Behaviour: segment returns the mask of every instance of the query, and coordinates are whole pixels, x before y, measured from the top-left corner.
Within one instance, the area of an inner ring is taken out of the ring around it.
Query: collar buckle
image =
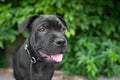
[[[31,61],[32,63],[36,63],[36,61],[35,57],[31,57]]]

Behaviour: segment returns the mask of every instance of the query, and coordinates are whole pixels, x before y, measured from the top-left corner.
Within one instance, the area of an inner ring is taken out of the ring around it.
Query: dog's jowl
[[[14,53],[13,59],[13,63],[14,75],[16,80],[51,80],[52,74],[53,76],[54,68],[54,63],[57,63],[62,61],[63,54],[65,51],[67,47],[67,41],[65,37],[65,31],[66,27],[69,31],[69,27],[66,23],[60,16],[54,15],[36,15],[28,18],[19,25],[18,28],[19,32],[23,32],[27,27],[30,31],[29,35],[28,37],[23,44],[15,54]]]

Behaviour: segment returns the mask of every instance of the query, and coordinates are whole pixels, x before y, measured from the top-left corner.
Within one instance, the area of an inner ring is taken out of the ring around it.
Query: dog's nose
[[[65,46],[66,44],[66,40],[59,38],[57,39],[55,39],[54,44],[57,46]]]

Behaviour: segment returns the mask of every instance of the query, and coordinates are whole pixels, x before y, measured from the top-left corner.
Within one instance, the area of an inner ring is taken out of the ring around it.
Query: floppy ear
[[[69,25],[65,22],[63,18],[57,15],[56,14],[57,18],[59,18],[61,20],[64,25],[68,30],[69,32],[70,30],[70,29]]]
[[[19,32],[23,32],[27,26],[28,28],[29,26],[38,16],[39,15],[34,15],[36,16],[31,16],[25,20],[20,24],[18,26],[18,30]]]

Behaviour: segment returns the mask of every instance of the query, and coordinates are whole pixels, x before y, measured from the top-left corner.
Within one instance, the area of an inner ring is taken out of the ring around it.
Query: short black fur
[[[13,59],[13,63],[14,75],[16,80],[30,80],[30,68],[31,60],[29,56],[27,51],[24,48],[26,44],[28,45],[28,49],[30,53],[30,55],[35,56],[33,57],[38,58],[41,59],[36,62],[37,63],[32,64],[32,80],[51,80],[52,76],[54,72],[54,61],[50,60],[52,58],[47,58],[41,55],[40,56],[40,51],[47,55],[52,55],[58,53],[64,53],[67,47],[67,41],[65,37],[65,33],[64,29],[66,26],[69,30],[69,26],[66,23],[62,18],[55,15],[41,15],[39,16],[32,16],[27,19],[24,21],[18,26],[18,30],[21,32],[23,32],[26,27],[30,29],[30,33],[28,37],[23,44],[15,54],[14,53]]]

